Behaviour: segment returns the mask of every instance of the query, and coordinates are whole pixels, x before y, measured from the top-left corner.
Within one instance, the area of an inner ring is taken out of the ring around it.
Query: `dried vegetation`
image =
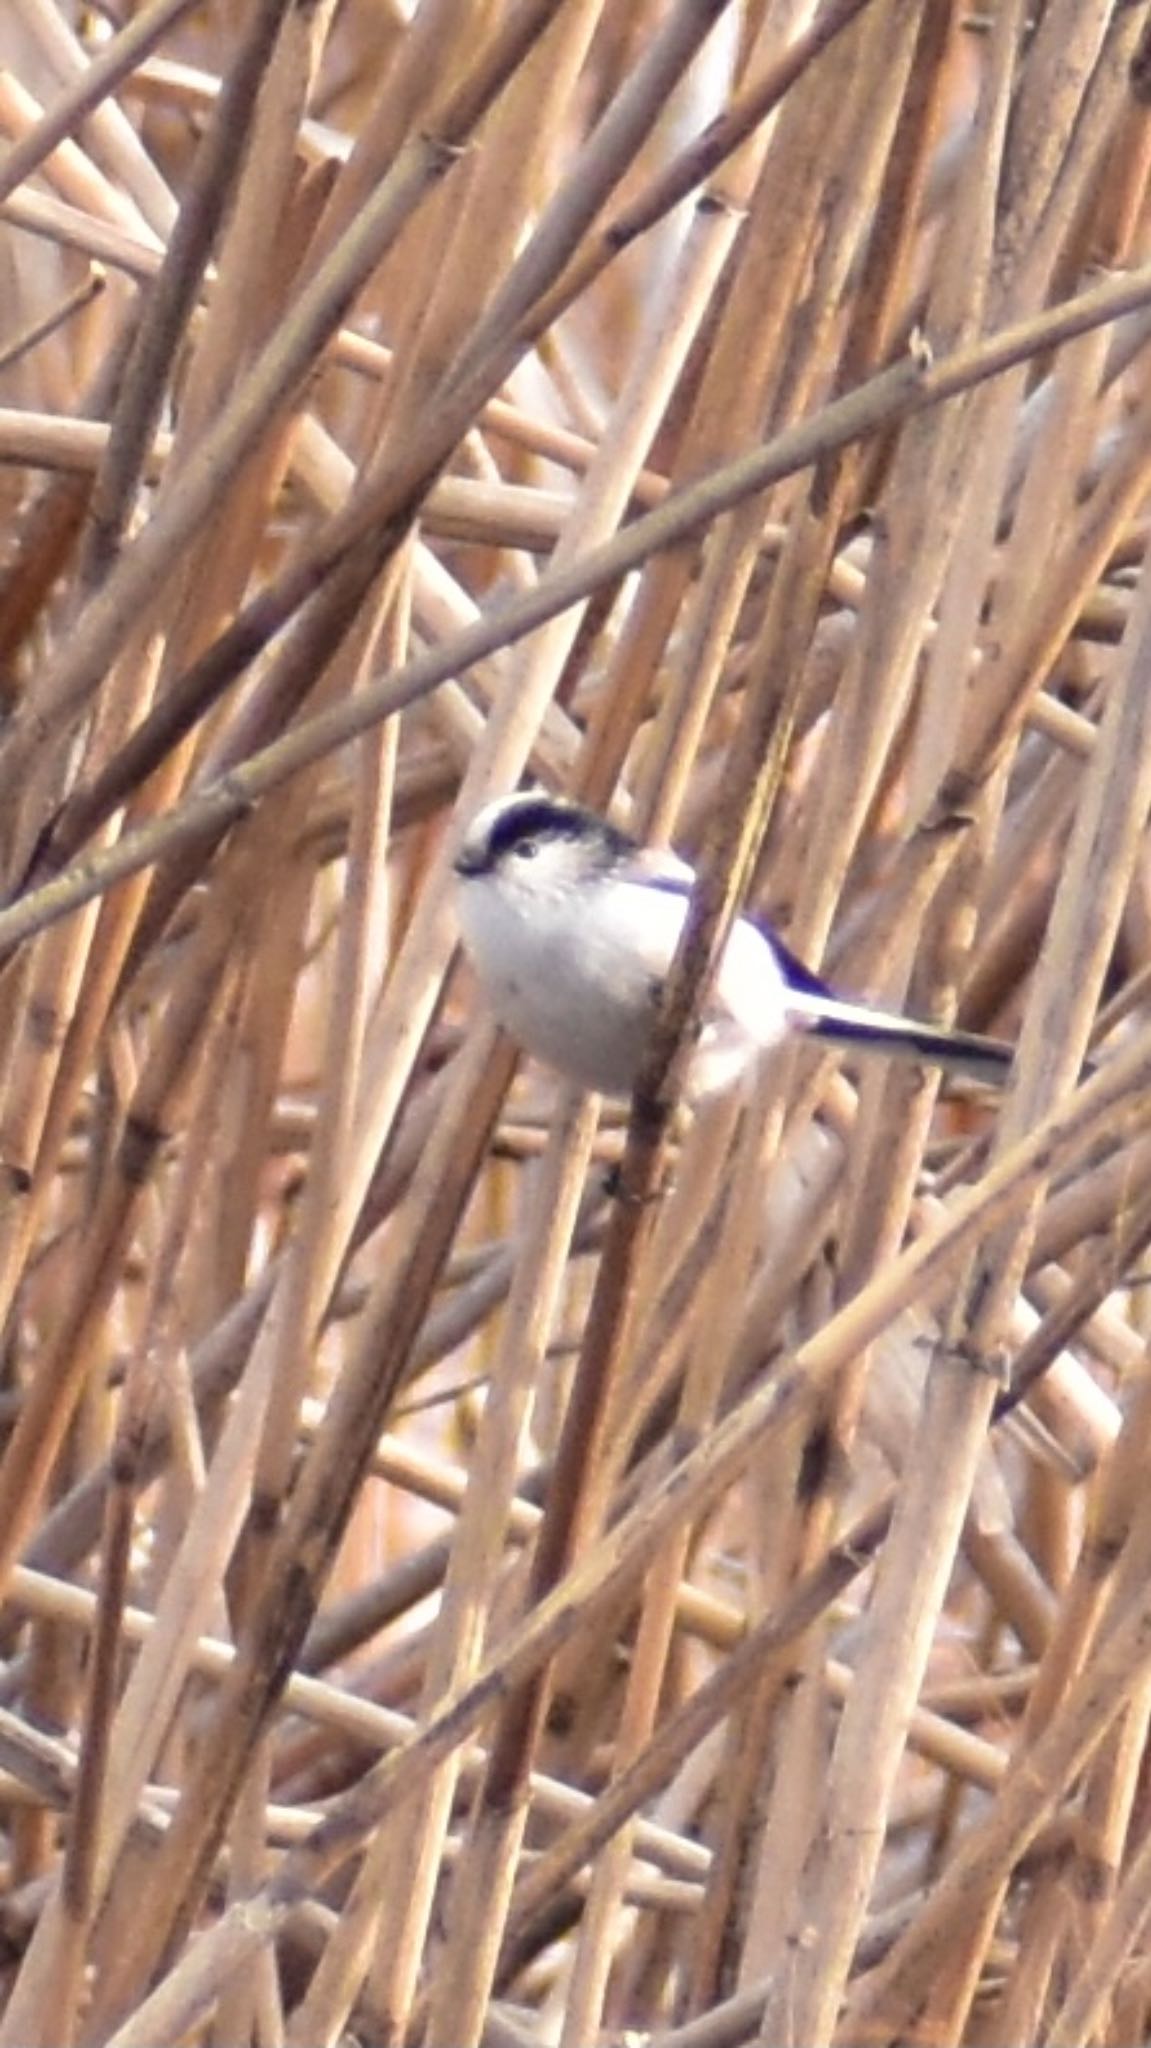
[[[0,1192],[0,1814],[0,2047],[591,2042],[1132,2045],[1151,2026],[1151,1490],[1146,1489],[1151,730],[1151,217],[1148,10],[1114,0],[758,0],[5,1],[0,14]],[[455,962],[447,875],[458,820],[527,773],[698,854],[706,877],[631,1125],[512,1065]],[[801,1048],[687,1128],[669,1119],[689,1016],[724,919],[748,896],[854,991],[1018,1038],[1015,1082],[1001,1102],[956,1098],[915,1068],[841,1069]]]

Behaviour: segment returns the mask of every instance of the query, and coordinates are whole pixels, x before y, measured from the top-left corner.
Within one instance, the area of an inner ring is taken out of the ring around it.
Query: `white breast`
[[[686,911],[686,899],[679,894],[615,879],[592,888],[542,890],[530,871],[522,888],[506,875],[497,882],[489,875],[463,879],[458,892],[458,912],[465,944],[492,1008],[507,1030],[528,1051],[582,1086],[619,1097],[631,1092],[647,1040],[661,985],[674,954]],[[691,1093],[705,1094],[730,1085],[757,1051],[778,1041],[786,1029],[785,986],[773,953],[758,930],[741,920],[729,940],[691,1073]]]

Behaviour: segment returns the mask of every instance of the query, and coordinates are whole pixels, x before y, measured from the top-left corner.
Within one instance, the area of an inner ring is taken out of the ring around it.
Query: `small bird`
[[[664,982],[676,952],[695,876],[692,867],[672,854],[642,847],[608,821],[576,803],[528,792],[498,799],[484,807],[469,824],[455,859],[458,917],[467,952],[495,1016],[521,1047],[573,1082],[607,1096],[626,1097],[633,1090]],[[796,1031],[854,1050],[908,1057],[983,1081],[1003,1084],[1014,1056],[1010,1045],[986,1037],[932,1026],[841,999],[799,961],[767,926],[742,916],[734,924],[713,979],[688,1077],[688,1095],[695,1100],[731,1086],[757,1057]]]

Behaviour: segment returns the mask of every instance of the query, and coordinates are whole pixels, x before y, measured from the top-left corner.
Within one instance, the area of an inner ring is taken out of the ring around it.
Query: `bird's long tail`
[[[789,1006],[796,1022],[813,1034],[850,1050],[871,1051],[917,1060],[991,1085],[1005,1085],[1014,1057],[1014,1048],[1005,1042],[981,1035],[917,1022],[809,990],[796,991]]]

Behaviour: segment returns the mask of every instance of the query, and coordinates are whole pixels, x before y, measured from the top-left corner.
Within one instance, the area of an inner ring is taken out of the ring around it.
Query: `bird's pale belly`
[[[582,1086],[621,1098],[634,1086],[658,1004],[662,967],[673,956],[683,913],[682,902],[654,891],[617,890],[591,907],[570,896],[532,899],[524,909],[512,895],[464,888],[458,910],[469,950],[490,1002],[503,1025],[525,1049]],[[688,1094],[697,1098],[730,1086],[764,1047],[777,1041],[785,1029],[782,977],[761,936],[751,926],[737,926],[728,947],[688,1078]]]
[[[478,892],[464,892],[460,919],[490,1001],[502,1024],[526,1050],[587,1088],[614,1095],[627,1095],[633,1086],[658,1001],[658,983],[628,949],[601,933],[595,943],[573,933],[568,918],[557,919],[554,926],[536,913],[527,925],[512,908],[486,899]]]
[[[606,987],[593,962],[574,963],[568,953],[535,947],[531,963],[506,962],[492,985],[493,1005],[509,1030],[529,1052],[587,1087],[609,1094],[624,1095],[632,1089],[654,1016],[659,989],[652,981],[622,998],[617,978]]]

